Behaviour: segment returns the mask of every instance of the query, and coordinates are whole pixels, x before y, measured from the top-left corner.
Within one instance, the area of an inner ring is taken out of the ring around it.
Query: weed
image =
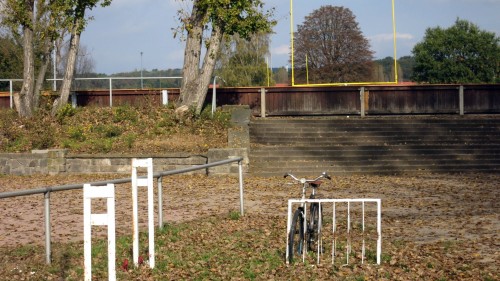
[[[240,212],[236,211],[231,211],[229,214],[229,219],[234,220],[239,220],[240,218]]]
[[[449,240],[447,240],[442,242],[443,246],[445,252],[447,252],[454,247],[455,243],[456,242]]]
[[[82,127],[78,126],[76,126],[68,128],[68,137],[74,140],[79,141],[81,142],[86,140],[86,138],[84,134],[84,130]]]
[[[365,279],[366,278],[362,275],[354,277],[354,280],[359,281],[364,281]]]
[[[381,262],[384,263],[390,263],[390,262],[392,258],[392,256],[388,254],[384,253],[382,253],[381,256]]]
[[[119,106],[113,108],[113,122],[118,123],[127,121],[134,124],[138,122],[138,116],[137,111],[133,108],[129,106]]]
[[[92,140],[90,144],[93,151],[94,152],[107,153],[112,151],[113,144],[113,140],[111,139],[99,139],[95,140]]]
[[[62,124],[64,121],[66,119],[75,115],[76,111],[75,107],[74,109],[71,104],[66,104],[66,105],[59,109],[56,114],[56,118],[58,121],[58,122]]]
[[[137,135],[133,134],[129,134],[124,137],[125,143],[126,145],[129,149],[132,148],[137,138]]]

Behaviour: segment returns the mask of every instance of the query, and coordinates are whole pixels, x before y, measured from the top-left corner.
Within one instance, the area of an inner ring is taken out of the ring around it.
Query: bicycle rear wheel
[[[318,203],[312,203],[310,209],[310,219],[308,224],[307,239],[308,250],[316,252],[315,251],[317,250],[317,246],[318,240],[319,239],[318,234],[320,230],[319,219],[320,211],[320,207]],[[322,248],[320,252],[323,252]]]
[[[302,254],[304,243],[304,222],[303,213],[300,208],[295,211],[292,221],[291,229],[289,233],[288,252],[289,254],[288,259],[291,264],[294,260],[294,256],[300,257]]]

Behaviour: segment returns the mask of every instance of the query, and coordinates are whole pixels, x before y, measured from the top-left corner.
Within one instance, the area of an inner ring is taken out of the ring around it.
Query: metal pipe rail
[[[109,94],[109,99],[110,107],[112,107],[113,80],[149,80],[172,79],[181,79],[184,77],[173,76],[163,77],[158,77],[92,77],[74,78],[73,80],[77,81],[92,80],[108,80]],[[13,109],[13,81],[23,81],[23,79],[0,79],[0,82],[9,82],[10,88],[10,108]],[[64,80],[62,78],[50,79],[50,78],[46,81],[51,81],[55,82]],[[54,87],[53,91],[58,90]]]
[[[161,229],[163,226],[163,214],[162,177],[172,175],[185,173],[217,166],[238,162],[239,174],[240,209],[240,214],[244,216],[244,195],[243,180],[242,157],[237,157],[192,167],[174,170],[158,172],[153,174],[153,178],[156,178],[158,183],[158,225]],[[37,188],[35,189],[15,191],[0,193],[0,199],[39,194],[44,194],[45,233],[46,261],[47,265],[51,263],[51,244],[50,209],[50,193],[53,192],[63,191],[83,188],[84,183],[80,183],[78,184],[73,184],[58,186]],[[131,178],[122,178],[113,180],[99,181],[88,183],[94,186],[98,186],[110,184],[121,184],[131,182]]]

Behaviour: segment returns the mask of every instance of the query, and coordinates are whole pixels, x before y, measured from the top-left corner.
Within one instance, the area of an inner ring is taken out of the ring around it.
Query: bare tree
[[[304,83],[308,77],[309,82],[318,83],[325,83],[367,81],[371,75],[371,63],[373,56],[368,40],[364,37],[352,12],[347,8],[328,5],[319,8],[306,17],[304,23],[300,25],[294,35],[294,65],[296,77]]]

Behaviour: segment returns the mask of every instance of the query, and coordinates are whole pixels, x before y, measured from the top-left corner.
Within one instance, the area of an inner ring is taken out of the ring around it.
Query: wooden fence
[[[297,87],[278,87],[216,88],[216,105],[248,105],[251,109],[254,116],[263,115],[261,106],[265,106],[265,115],[270,116],[303,115],[371,115],[404,114],[473,114],[500,113],[500,84],[468,84],[464,85],[427,85],[353,86]],[[109,106],[111,100],[113,106],[122,105],[135,105],[162,102],[162,91],[158,89],[142,90],[128,90],[113,90],[112,95],[106,90],[76,91],[76,105],[81,106]],[[173,102],[179,98],[179,88],[167,89],[169,102]],[[0,98],[0,108],[5,108],[9,106],[9,95],[2,94]],[[209,89],[205,103],[207,105],[212,103],[213,89]],[[261,102],[264,95],[265,103]],[[261,94],[263,88],[266,94]]]

